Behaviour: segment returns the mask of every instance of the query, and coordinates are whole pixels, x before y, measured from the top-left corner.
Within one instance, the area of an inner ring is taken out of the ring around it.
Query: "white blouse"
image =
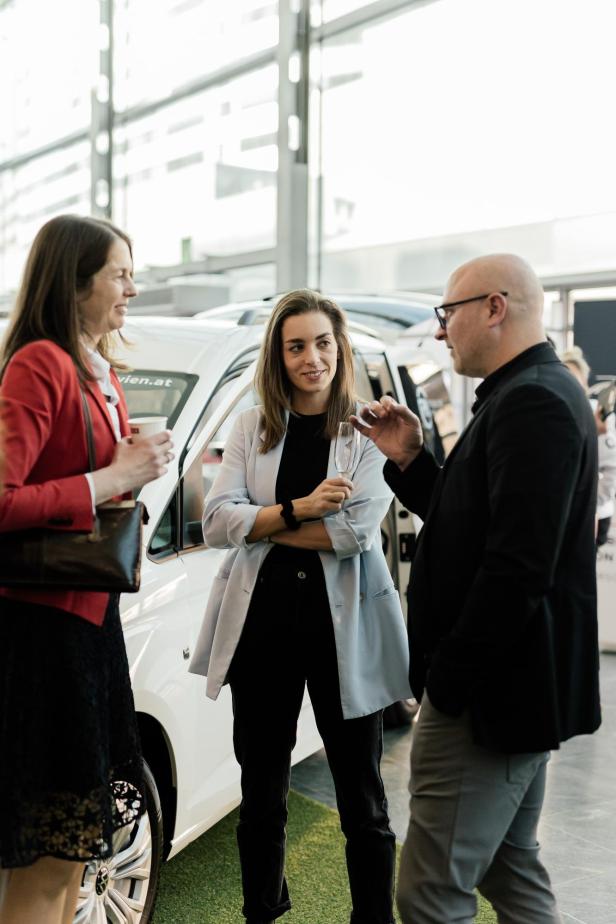
[[[122,437],[118,410],[119,400],[119,395],[111,379],[110,371],[111,367],[109,362],[98,352],[87,347],[87,350],[91,369],[97,384],[106,400],[105,403],[110,417],[116,440],[120,441]],[[95,491],[91,473],[85,473],[91,493],[93,510],[95,509]]]

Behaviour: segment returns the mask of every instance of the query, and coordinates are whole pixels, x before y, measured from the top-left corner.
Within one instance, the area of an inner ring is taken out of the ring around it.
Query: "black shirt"
[[[292,412],[289,417],[287,430],[276,483],[276,502],[281,503],[286,499],[296,499],[307,496],[326,478],[331,442],[324,432],[327,414],[303,415]],[[286,570],[321,571],[320,559],[317,550],[298,549],[276,544],[266,557],[261,575],[271,574],[273,568]]]
[[[531,361],[544,362],[552,358],[557,359],[555,351],[545,340],[535,344],[492,372],[480,383],[475,392],[476,399],[471,409],[473,415],[482,404],[494,391],[501,384],[517,371],[519,367]]]

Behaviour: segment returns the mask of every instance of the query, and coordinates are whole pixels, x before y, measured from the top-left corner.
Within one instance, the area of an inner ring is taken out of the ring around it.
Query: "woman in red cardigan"
[[[135,819],[144,809],[141,787],[141,757],[117,594],[0,588],[0,867],[10,871],[0,912],[0,924],[71,924],[85,861],[111,855],[113,831]],[[63,216],[50,220],[37,234],[30,253],[12,321],[2,349],[0,394],[5,456],[4,491],[0,499],[0,530],[4,532],[39,527],[89,531],[95,505],[128,493],[163,474],[173,457],[169,431],[130,444],[125,400],[110,355],[111,335],[123,326],[130,298],[136,294],[130,240],[119,228],[99,219]],[[86,393],[93,425],[97,469],[90,474],[81,393]]]

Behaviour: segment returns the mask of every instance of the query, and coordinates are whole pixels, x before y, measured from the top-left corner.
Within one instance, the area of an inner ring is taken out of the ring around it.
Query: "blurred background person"
[[[110,856],[114,830],[133,821],[144,809],[141,787],[141,756],[117,594],[41,589],[0,588],[0,867],[10,871],[0,912],[0,924],[71,924],[85,863],[92,858]],[[88,531],[93,527],[94,505],[128,493],[163,474],[172,456],[169,431],[130,444],[126,403],[111,359],[111,335],[124,325],[129,300],[135,295],[131,242],[122,230],[102,220],[59,215],[38,232],[30,252],[12,321],[2,349],[0,394],[6,460],[0,510],[0,532],[42,528]],[[90,474],[82,393],[90,411],[97,469]]]
[[[599,475],[597,503],[597,534],[596,543],[598,548],[607,542],[611,520],[614,513],[614,501],[616,493],[616,436],[615,417],[613,413],[604,418],[601,405],[595,398],[591,398],[598,433]],[[561,354],[561,360],[578,380],[587,393],[589,378],[591,369],[581,349],[575,346]],[[606,388],[611,387],[607,383]]]

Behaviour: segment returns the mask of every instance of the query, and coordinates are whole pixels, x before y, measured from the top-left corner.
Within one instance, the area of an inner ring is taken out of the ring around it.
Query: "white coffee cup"
[[[133,440],[140,438],[148,437],[156,434],[166,429],[167,425],[167,418],[162,416],[149,416],[147,417],[130,418],[128,422],[130,428],[131,436]]]

